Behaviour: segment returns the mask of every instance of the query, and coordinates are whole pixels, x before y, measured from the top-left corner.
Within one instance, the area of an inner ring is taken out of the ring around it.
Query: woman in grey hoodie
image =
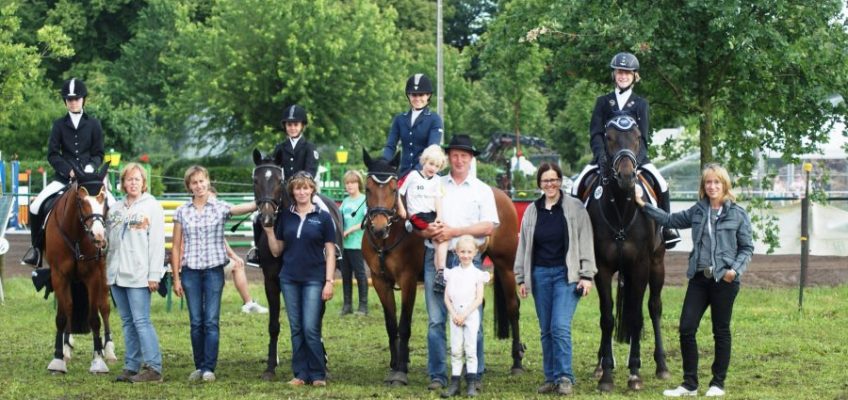
[[[151,294],[157,291],[160,280],[164,273],[165,237],[163,208],[149,192],[144,169],[138,163],[128,163],[122,170],[120,175],[121,189],[127,196],[108,211],[109,247],[107,259],[107,280],[121,317],[126,352],[123,372],[116,379],[120,382],[162,382],[162,360],[157,335],[150,319]]]

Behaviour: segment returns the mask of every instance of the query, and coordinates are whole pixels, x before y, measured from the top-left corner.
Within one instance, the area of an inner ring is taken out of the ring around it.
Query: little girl
[[[478,371],[477,348],[477,336],[480,325],[480,315],[479,308],[483,302],[484,290],[484,284],[490,280],[490,274],[474,267],[473,260],[477,253],[477,244],[475,238],[470,235],[463,235],[458,240],[455,247],[455,251],[460,261],[460,266],[449,269],[445,272],[446,285],[444,301],[450,317],[451,366],[452,370],[451,383],[447,390],[441,397],[449,397],[457,395],[460,389],[460,383],[464,352],[466,367],[467,396],[476,396],[476,374],[471,371]]]
[[[402,218],[408,218],[413,227],[420,230],[426,230],[430,223],[442,221],[442,201],[443,191],[440,178],[436,174],[446,166],[447,158],[441,147],[437,145],[431,145],[423,151],[420,158],[421,170],[410,172],[401,186],[399,192],[399,196],[406,196],[406,208],[403,201],[399,201],[399,213]],[[434,264],[436,271],[434,286],[434,291],[440,293],[444,291],[445,287],[444,271],[445,267],[449,241],[445,241],[440,243],[436,243]]]

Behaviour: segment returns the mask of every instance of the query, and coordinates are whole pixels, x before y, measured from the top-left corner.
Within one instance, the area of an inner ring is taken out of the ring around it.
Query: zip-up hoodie
[[[109,285],[116,285],[129,288],[147,287],[149,281],[159,281],[164,274],[165,236],[163,208],[155,198],[148,193],[142,193],[139,199],[128,207],[125,198],[109,210],[108,223],[107,281]]]

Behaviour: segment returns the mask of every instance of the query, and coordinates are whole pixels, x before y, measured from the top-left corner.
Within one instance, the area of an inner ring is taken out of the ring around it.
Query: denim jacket
[[[718,281],[723,277],[727,269],[735,269],[737,276],[734,280],[738,281],[747,268],[754,250],[751,222],[745,210],[740,206],[728,200],[723,205],[717,220],[715,235],[712,241],[713,257],[715,261],[714,279]],[[644,213],[662,225],[672,228],[685,229],[692,228],[693,249],[689,256],[689,264],[686,276],[690,279],[695,276],[700,249],[699,245],[704,234],[708,234],[706,227],[710,213],[709,199],[702,199],[688,209],[677,213],[669,214],[653,205],[647,204],[643,207]]]

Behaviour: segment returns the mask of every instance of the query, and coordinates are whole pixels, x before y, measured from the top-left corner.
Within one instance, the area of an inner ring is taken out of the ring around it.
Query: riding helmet
[[[306,110],[301,106],[295,104],[285,108],[283,114],[281,122],[283,126],[287,122],[301,122],[305,125],[308,124],[308,120]]]
[[[631,53],[625,52],[620,52],[614,56],[610,62],[610,69],[618,69],[630,71],[634,71],[635,72],[639,70],[639,62],[635,55]]]
[[[62,98],[66,100],[70,98],[83,98],[87,97],[87,89],[83,81],[79,79],[75,78],[71,78],[64,82],[60,92]]]
[[[409,77],[406,84],[406,94],[419,93],[430,94],[433,92],[431,83],[428,77],[422,73],[418,73]]]

